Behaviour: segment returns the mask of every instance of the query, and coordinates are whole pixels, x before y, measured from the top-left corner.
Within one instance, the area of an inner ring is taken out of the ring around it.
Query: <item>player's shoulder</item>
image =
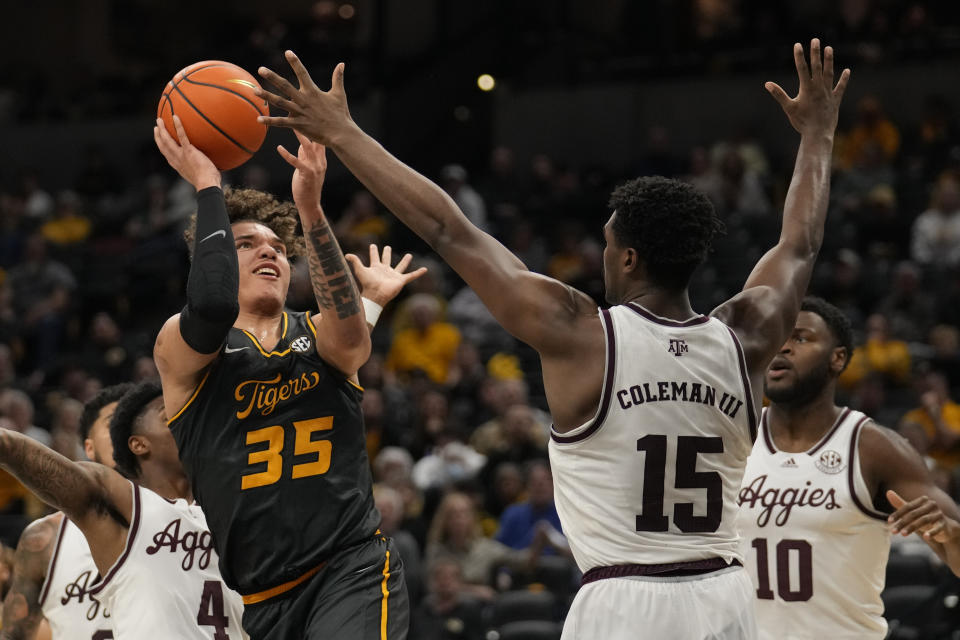
[[[859,437],[858,450],[861,461],[861,467],[874,472],[880,476],[884,476],[888,473],[898,473],[906,468],[923,467],[924,464],[920,455],[905,437],[893,429],[879,424],[870,419],[863,423]]]
[[[778,296],[774,288],[767,286],[756,286],[742,291],[719,305],[710,312],[710,316],[718,319],[728,326],[735,330],[740,329],[748,330],[757,328],[761,326],[778,312],[777,304]]]
[[[66,517],[63,512],[58,512],[36,519],[25,527],[20,536],[17,546],[17,554],[25,553],[49,555],[55,545],[59,531]]]

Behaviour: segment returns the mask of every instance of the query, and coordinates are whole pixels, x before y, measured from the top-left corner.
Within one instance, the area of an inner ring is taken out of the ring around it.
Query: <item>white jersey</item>
[[[93,591],[107,605],[112,617],[115,635],[118,640],[238,640],[248,637],[240,630],[243,607],[241,597],[222,583],[211,535],[201,508],[182,499],[170,501],[147,489],[133,485],[133,511],[126,545],[122,554]]]
[[[40,594],[39,603],[44,616],[48,622],[54,640],[80,638],[84,640],[104,640],[112,637],[112,622],[109,612],[100,599],[91,593],[99,574],[85,537],[75,524],[64,515],[59,526],[57,537]]]
[[[733,332],[718,319],[698,316],[683,323],[664,319],[631,302],[600,312],[607,345],[605,378],[599,410],[591,421],[563,435],[552,431],[549,449],[554,478],[556,507],[576,561],[581,570],[618,565],[660,565],[721,558],[728,562],[741,559],[736,526],[736,498],[756,427],[755,406],[742,350]]]
[[[881,599],[890,544],[886,515],[875,510],[861,471],[858,449],[860,431],[869,418],[860,412],[844,409],[831,429],[809,450],[798,454],[777,451],[768,428],[766,410],[761,421],[761,431],[750,457],[739,498],[743,552],[757,593],[756,615],[761,637],[781,639],[864,638],[884,638],[887,628]]]

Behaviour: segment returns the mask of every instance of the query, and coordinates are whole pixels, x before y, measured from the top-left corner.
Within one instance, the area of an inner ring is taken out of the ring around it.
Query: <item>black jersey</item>
[[[204,510],[220,559],[221,570],[225,583],[244,594],[262,591],[295,579],[323,562],[337,551],[375,535],[380,518],[372,499],[372,483],[360,404],[362,390],[321,359],[316,352],[316,329],[307,313],[283,313],[283,335],[273,351],[266,351],[252,334],[232,327],[222,352],[183,409],[169,420],[194,496]]]

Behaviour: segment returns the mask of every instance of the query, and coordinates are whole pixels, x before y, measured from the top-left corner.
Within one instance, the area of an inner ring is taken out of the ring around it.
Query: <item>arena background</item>
[[[192,189],[177,180],[153,145],[151,129],[161,89],[175,71],[200,59],[226,59],[253,71],[261,64],[283,70],[282,51],[294,48],[324,89],[335,62],[346,61],[346,85],[354,118],[401,159],[447,186],[466,212],[520,254],[531,268],[568,281],[602,300],[600,231],[611,186],[641,173],[688,179],[709,193],[729,230],[695,280],[694,305],[703,312],[739,289],[756,258],[775,240],[797,138],[762,83],[772,79],[795,91],[790,45],[820,36],[854,72],[841,115],[827,235],[811,290],[842,307],[854,322],[860,348],[842,383],[844,400],[909,437],[956,499],[960,449],[935,445],[929,413],[937,410],[952,433],[960,430],[960,179],[959,84],[960,4],[951,1],[821,0],[788,3],[753,0],[542,0],[474,3],[415,0],[185,2],[153,0],[6,3],[0,37],[0,425],[29,432],[76,458],[78,407],[102,385],[152,376],[151,347],[161,321],[182,307],[187,258],[180,234],[193,206]],[[401,509],[383,526],[404,542],[419,638],[479,638],[517,614],[561,620],[578,577],[555,553],[528,569],[525,537],[511,553],[483,539],[448,540],[440,500],[454,490],[464,491],[485,537],[495,535],[504,506],[524,499],[524,471],[544,456],[548,420],[535,355],[500,330],[471,294],[332,159],[323,202],[345,250],[364,253],[371,240],[414,252],[431,271],[386,312],[374,334],[375,355],[362,373],[371,456],[383,501],[399,500]],[[897,637],[937,637],[956,626],[957,583],[918,546],[906,541],[892,554],[886,596]],[[256,186],[289,198],[289,169],[272,149],[278,143],[295,144],[289,131],[272,131],[254,160],[226,175],[230,184]],[[431,582],[428,561],[441,549],[464,558],[465,590],[481,601],[450,616],[433,605],[451,586],[440,569]],[[0,536],[14,545],[21,527],[45,509],[7,477],[0,488]],[[291,285],[290,307],[303,310],[313,304],[304,269]],[[439,309],[434,325],[417,334],[409,308]],[[497,86],[487,93],[476,87],[479,74],[492,74]]]

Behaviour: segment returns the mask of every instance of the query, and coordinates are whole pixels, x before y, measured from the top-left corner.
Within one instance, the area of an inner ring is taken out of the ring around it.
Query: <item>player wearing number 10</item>
[[[295,206],[254,190],[221,192],[220,175],[211,161],[191,144],[175,116],[179,145],[161,125],[154,129],[157,144],[171,165],[198,190],[198,212],[192,240],[192,262],[187,285],[187,306],[162,327],[154,350],[171,416],[169,423],[195,494],[206,515],[220,556],[224,581],[244,595],[244,628],[254,640],[401,640],[407,636],[408,610],[401,560],[390,541],[378,532],[380,517],[374,505],[356,372],[370,354],[370,336],[358,287],[321,208],[320,193],[326,168],[324,147],[302,138],[298,156],[280,152],[295,168],[292,185]],[[310,276],[320,313],[314,316],[284,311],[290,276],[289,256],[302,252],[302,240],[294,235],[298,213],[306,236]],[[386,266],[372,251],[370,268],[353,259],[357,276],[374,302],[384,303],[417,274],[402,274],[409,257],[391,270],[388,249],[383,250]],[[373,296],[365,276],[376,267],[396,286],[384,297]]]
[[[550,447],[558,512],[586,584],[579,591],[564,624],[563,639],[616,640],[629,638],[726,639],[752,638],[755,633],[750,580],[740,565],[734,503],[752,442],[758,386],[767,365],[792,328],[821,243],[829,189],[830,161],[838,107],[849,72],[834,87],[832,50],[827,47],[823,61],[817,40],[812,43],[810,71],[799,43],[794,52],[801,83],[798,97],[791,99],[776,85],[767,86],[802,136],[795,171],[786,202],[781,239],[758,263],[742,292],[706,317],[693,312],[687,289],[694,270],[703,262],[721,225],[708,199],[689,185],[661,178],[641,178],[616,189],[611,199],[612,214],[605,226],[604,274],[609,310],[599,311],[590,297],[554,279],[532,273],[495,239],[473,226],[444,191],[388,153],[352,121],[347,107],[342,64],[335,69],[330,92],[320,91],[293,52],[286,53],[300,84],[298,88],[267,68],[259,71],[282,95],[257,91],[288,116],[259,118],[264,123],[291,128],[326,145],[400,220],[428,242],[475,291],[506,330],[538,350],[554,425]]]
[[[919,454],[899,434],[874,424],[865,414],[835,405],[836,380],[849,361],[852,345],[850,323],[837,308],[816,297],[805,299],[793,332],[771,364],[763,387],[772,404],[763,411],[760,433],[749,458],[739,497],[743,554],[756,589],[758,627],[764,640],[884,639],[887,629],[881,598],[890,543],[890,525],[907,535],[917,530],[956,573],[960,573],[960,513],[950,497],[936,487]],[[887,524],[892,505],[898,508]]]

